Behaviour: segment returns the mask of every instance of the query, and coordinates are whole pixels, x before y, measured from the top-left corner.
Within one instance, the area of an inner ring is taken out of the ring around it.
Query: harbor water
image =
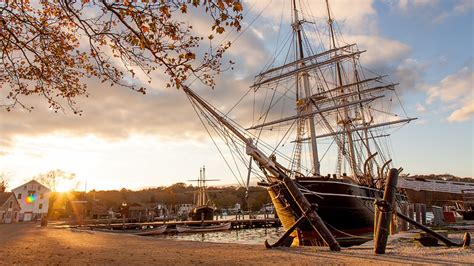
[[[275,228],[261,228],[243,229],[223,231],[214,232],[198,233],[172,233],[155,236],[159,238],[174,240],[194,241],[203,242],[225,243],[252,244],[263,244],[266,239],[271,243],[275,242],[284,233],[284,229],[280,227]]]

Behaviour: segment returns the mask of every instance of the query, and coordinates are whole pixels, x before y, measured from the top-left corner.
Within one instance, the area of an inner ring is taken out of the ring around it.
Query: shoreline
[[[68,229],[58,229],[50,227],[43,228],[31,223],[21,223],[17,224],[0,225],[0,265],[23,264],[126,264],[194,264],[217,265],[228,264],[232,265],[279,264],[287,264],[310,265],[327,263],[376,265],[385,264],[474,264],[474,251],[472,247],[468,249],[440,247],[419,247],[400,238],[392,238],[388,244],[386,254],[382,255],[374,255],[373,248],[369,243],[357,247],[345,248],[340,252],[332,252],[326,247],[302,247],[282,248],[267,250],[263,245],[198,242],[182,240],[169,240],[157,238],[114,234],[99,232],[75,231]]]

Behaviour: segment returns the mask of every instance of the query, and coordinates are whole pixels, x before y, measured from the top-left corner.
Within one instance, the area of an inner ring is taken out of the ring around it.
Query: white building
[[[14,223],[18,222],[19,218],[20,207],[18,202],[15,197],[15,195],[11,192],[0,192],[0,224],[7,223]]]
[[[46,216],[48,212],[49,202],[50,189],[35,180],[32,180],[12,190],[21,208],[19,219],[21,221],[30,221],[35,219],[40,220],[41,218]]]

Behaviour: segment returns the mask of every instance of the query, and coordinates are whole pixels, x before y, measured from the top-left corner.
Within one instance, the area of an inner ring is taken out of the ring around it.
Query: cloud
[[[28,105],[36,106],[32,113],[17,108],[11,112],[0,112],[0,133],[3,139],[0,145],[0,152],[15,144],[15,137],[35,137],[56,134],[61,134],[77,137],[92,135],[110,141],[126,139],[133,135],[146,135],[166,140],[179,141],[191,139],[200,140],[207,139],[207,135],[184,93],[171,88],[166,90],[163,85],[167,77],[158,71],[152,74],[152,84],[154,88],[144,95],[122,88],[109,86],[96,80],[88,81],[90,97],[78,99],[78,104],[84,112],[82,117],[67,113],[52,113],[42,98],[32,96],[26,99]],[[226,58],[236,62],[234,71],[222,73],[217,80],[216,89],[212,90],[194,82],[192,87],[221,110],[228,110],[248,89],[254,75],[260,71],[264,63],[269,60],[270,54],[276,48],[268,44],[277,38],[278,33],[274,23],[265,23],[279,20],[282,11],[290,17],[288,9],[281,6],[274,0],[270,5],[265,1],[255,1],[246,6],[254,6],[244,22],[248,24],[262,9],[263,23],[259,20],[250,26],[250,30],[240,36],[234,33],[226,39],[238,38],[226,55]],[[365,32],[356,34],[354,29],[351,35],[343,36],[348,40],[357,41],[361,49],[368,49],[367,53],[362,56],[365,64],[372,68],[382,68],[389,64],[394,68],[409,55],[410,49],[405,43],[378,36],[370,36]],[[375,13],[372,1],[361,1],[350,10],[345,7],[352,1],[338,1],[331,5],[332,11],[345,27],[350,28],[368,19],[372,20]],[[239,104],[239,115],[236,119],[246,125],[251,122],[253,107],[252,102]],[[306,16],[312,15],[322,18],[326,17],[324,5],[318,5],[313,1],[309,1],[312,10],[304,10]],[[191,21],[196,31],[208,31],[208,25],[205,19],[196,18]],[[135,81],[144,83],[149,79],[143,76],[138,76]]]
[[[394,71],[394,80],[399,83],[400,83],[400,87],[404,90],[412,90],[420,89],[424,84],[423,78],[424,72],[426,68],[426,64],[421,63],[417,60],[412,58],[406,58],[400,63],[399,63]]]
[[[402,11],[403,13],[426,18],[431,22],[437,23],[441,23],[449,18],[454,17],[465,14],[474,9],[474,1],[470,0],[445,1],[435,0],[384,0],[384,2],[387,2],[397,9]]]
[[[410,52],[410,48],[408,45],[396,40],[385,38],[380,36],[368,35],[349,35],[344,38],[350,43],[357,43],[357,44],[361,50],[367,50],[361,57],[361,61],[367,66],[371,68],[378,68],[381,66],[386,66],[391,62],[396,65],[405,58],[409,56]]]
[[[474,73],[471,66],[465,66],[455,73],[447,76],[440,81],[439,84],[430,86],[428,85],[424,86],[427,96],[426,104],[432,104],[436,101],[440,101],[450,109],[454,109],[448,117],[448,121],[453,122],[461,122],[466,121],[471,117],[474,112],[473,84],[474,80]]]
[[[470,0],[461,0],[457,2],[455,2],[457,3],[451,7],[453,8],[447,11],[444,11],[434,18],[434,22],[439,23],[440,23],[451,17],[453,17],[464,14],[474,9],[474,1]]]
[[[357,33],[367,32],[367,30],[374,30],[374,27],[367,27],[367,25],[375,25],[371,23],[373,15],[376,15],[376,11],[373,5],[374,0],[359,0],[354,5],[352,0],[340,0],[330,2],[330,6],[331,14],[338,24],[350,32]],[[291,22],[292,16],[292,12],[291,1],[281,0],[244,0],[244,2],[249,9],[255,14],[262,12],[261,16],[270,19],[274,22],[278,22],[282,19],[286,22]],[[327,23],[327,9],[324,1],[297,1],[298,8],[299,12],[298,15],[300,19],[305,18],[310,21],[316,20],[319,22]],[[351,6],[351,8],[346,7]]]
[[[426,112],[426,110],[427,110],[425,106],[420,103],[417,103],[415,109],[416,107],[416,111],[420,113]]]
[[[464,67],[456,73],[449,75],[442,79],[438,85],[432,86],[428,88],[428,96],[427,103],[430,104],[438,98],[444,102],[450,102],[456,100],[465,99],[466,96],[472,99],[472,83],[474,78],[474,74],[471,68],[466,66]]]
[[[434,6],[438,4],[439,2],[439,0],[399,0],[398,3],[398,7],[403,10],[405,10],[413,8],[419,8],[429,6]]]
[[[153,88],[145,95],[118,86],[110,87],[110,83],[102,83],[97,80],[87,80],[89,97],[76,98],[79,108],[83,110],[83,116],[74,115],[67,110],[63,113],[55,113],[50,110],[44,98],[33,96],[29,96],[22,99],[26,106],[35,106],[34,111],[29,112],[21,108],[17,108],[10,112],[1,109],[0,114],[0,155],[4,155],[15,143],[15,137],[34,137],[60,134],[76,137],[92,135],[111,141],[126,139],[133,135],[149,135],[160,139],[178,141],[193,139],[198,140],[207,139],[207,135],[183,91],[164,87],[168,77],[159,71],[152,72],[151,76],[152,84],[147,83],[149,78],[138,72],[133,82],[149,84]],[[198,81],[192,83],[192,87],[220,108],[229,108],[228,104],[233,104],[248,88],[251,82],[249,76],[255,74],[269,56],[268,55],[258,33],[266,34],[261,27],[253,32],[249,31],[238,38],[234,45],[225,56],[224,62],[230,59],[236,63],[235,67],[236,71],[227,71],[220,74],[216,79],[217,84],[214,90],[204,86]],[[201,33],[209,32],[209,22],[197,11],[192,11],[192,17],[187,17],[195,30]],[[214,45],[223,39],[232,40],[238,35],[234,32],[226,33],[221,36],[216,37]],[[209,40],[205,40],[200,48],[201,52],[209,48]],[[5,100],[6,88],[0,91],[0,104]],[[242,106],[244,115],[251,111],[245,111],[246,106]]]
[[[460,122],[467,121],[474,113],[474,102],[471,98],[471,101],[459,109],[455,111],[448,117],[448,121],[453,122]]]

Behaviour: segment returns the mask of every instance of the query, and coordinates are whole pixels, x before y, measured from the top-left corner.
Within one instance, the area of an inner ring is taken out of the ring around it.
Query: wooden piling
[[[377,201],[377,199],[374,204],[374,234],[373,232],[374,236],[374,240],[376,237],[378,225],[378,221],[380,214],[379,205],[378,207]]]
[[[378,202],[380,209],[379,220],[378,218],[377,227],[374,244],[374,252],[377,254],[384,254],[385,252],[389,231],[389,227],[391,219],[392,213],[392,204],[394,201],[396,193],[396,189],[398,178],[398,169],[392,168],[389,172],[384,193],[383,200]]]
[[[408,216],[410,219],[414,220],[414,204],[409,204],[408,209]],[[409,229],[414,229],[415,227],[411,224],[409,224]]]
[[[390,227],[390,235],[394,235],[398,233],[399,232],[398,221],[396,213],[397,210],[395,205],[393,208],[392,206],[393,211],[392,211]]]
[[[417,203],[416,203],[414,207],[415,207],[415,215],[416,219],[415,219],[418,223],[422,223],[421,214],[421,204]]]
[[[464,235],[463,240],[463,248],[467,249],[468,248],[469,248],[471,241],[471,237],[469,233],[467,231]]]
[[[406,220],[402,219],[400,219],[400,231],[408,231],[408,222]],[[403,203],[401,206],[401,212],[405,215],[407,216],[408,210],[409,208],[408,203]]]
[[[421,219],[421,223],[424,225],[428,224],[427,223],[426,210],[426,204],[420,204]]]
[[[444,225],[444,219],[443,214],[442,207],[436,206],[432,206],[433,218],[433,224],[436,225]]]

